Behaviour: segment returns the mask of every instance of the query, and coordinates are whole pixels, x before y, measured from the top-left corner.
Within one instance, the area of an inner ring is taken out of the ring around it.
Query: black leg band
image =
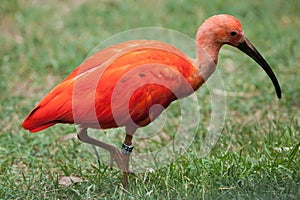
[[[134,147],[131,145],[129,146],[123,143],[122,146],[121,150],[123,154],[127,154],[126,155],[132,154],[131,153]]]

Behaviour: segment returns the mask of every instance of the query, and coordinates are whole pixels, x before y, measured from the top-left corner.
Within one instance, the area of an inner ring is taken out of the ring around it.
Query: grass
[[[299,75],[300,43],[299,39],[300,23],[299,9],[300,3],[296,1],[287,3],[281,0],[239,2],[233,1],[169,1],[103,1],[35,1],[16,0],[2,2],[0,9],[0,45],[0,101],[0,199],[193,199],[300,199],[300,177],[299,134],[300,92]],[[34,105],[39,100],[85,59],[86,55],[99,43],[112,35],[132,28],[154,26],[169,28],[179,31],[193,38],[197,28],[205,18],[217,13],[229,13],[236,16],[242,21],[246,34],[268,61],[277,75],[282,87],[283,95],[281,100],[276,99],[274,89],[264,73],[249,58],[230,47],[225,47],[221,50],[218,67],[222,75],[227,95],[226,100],[227,110],[225,124],[220,138],[209,154],[205,156],[199,155],[199,146],[202,140],[205,123],[210,117],[210,107],[204,103],[210,101],[206,87],[201,87],[197,94],[201,99],[201,109],[202,123],[190,148],[173,162],[157,170],[138,173],[130,177],[131,187],[127,190],[123,189],[121,184],[122,174],[116,170],[110,170],[89,151],[85,145],[74,139],[57,142],[60,137],[76,131],[74,126],[58,125],[36,134],[30,134],[21,128],[22,120]],[[58,183],[59,176],[79,176],[84,182],[63,186]]]

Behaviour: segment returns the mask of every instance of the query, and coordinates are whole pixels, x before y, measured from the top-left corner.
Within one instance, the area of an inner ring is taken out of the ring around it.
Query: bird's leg
[[[121,152],[116,146],[105,143],[95,139],[88,136],[87,132],[87,128],[80,128],[77,134],[78,139],[85,143],[91,144],[102,148],[110,152],[111,160],[110,159],[110,164],[112,164],[112,160],[115,160],[117,164],[118,168],[119,168],[123,171],[126,171],[127,167],[126,166],[126,160]]]
[[[125,170],[123,170],[123,183],[125,188],[127,188],[129,184],[129,182],[128,173],[132,173],[131,169],[130,171],[129,169],[129,165],[130,155],[133,149],[132,140],[132,135],[127,134],[127,130],[126,132],[126,136],[123,144],[121,149],[123,156],[124,160],[124,164]]]
[[[135,131],[137,129],[135,129],[131,131],[127,128],[126,129],[126,136],[124,142],[120,151],[116,146],[105,143],[95,139],[88,136],[87,132],[87,128],[80,128],[77,134],[78,139],[82,141],[83,142],[97,146],[102,148],[110,152],[110,157],[111,155],[110,162],[110,167],[112,167],[113,161],[116,161],[118,168],[122,170],[123,172],[123,183],[125,188],[127,188],[129,184],[128,183],[128,173],[132,173],[129,169],[129,163],[130,155],[133,149],[132,142],[132,135]]]

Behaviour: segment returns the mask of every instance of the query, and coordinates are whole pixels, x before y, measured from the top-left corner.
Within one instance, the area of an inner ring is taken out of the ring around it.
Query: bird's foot
[[[113,166],[113,162],[115,161],[119,169],[126,173],[133,174],[133,173],[129,168],[130,153],[132,152],[133,146],[129,146],[125,144],[123,144],[121,150],[121,152],[117,147],[111,148],[110,155],[110,165],[109,165],[112,170]]]
[[[125,144],[123,144],[121,150],[121,151],[116,147],[112,148],[110,152],[110,166],[111,170],[113,166],[113,161],[115,161],[119,169],[123,171],[123,184],[124,188],[128,188],[129,184],[129,179],[128,174],[133,174],[133,172],[129,169],[129,165],[130,155],[133,149],[133,146],[129,146]]]

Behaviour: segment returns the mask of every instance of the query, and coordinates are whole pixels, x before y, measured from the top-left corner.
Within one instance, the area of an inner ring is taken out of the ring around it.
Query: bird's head
[[[269,65],[256,49],[252,43],[247,39],[245,35],[241,24],[239,20],[234,17],[230,15],[224,14],[219,14],[221,15],[216,15],[209,18],[199,27],[197,34],[196,40],[197,44],[197,48],[205,51],[209,55],[213,61],[217,64],[218,56],[219,49],[225,44],[238,48],[240,50],[256,61],[264,70],[268,75],[273,83],[274,87],[275,87],[278,98],[281,98],[281,91],[280,86],[276,77]]]

